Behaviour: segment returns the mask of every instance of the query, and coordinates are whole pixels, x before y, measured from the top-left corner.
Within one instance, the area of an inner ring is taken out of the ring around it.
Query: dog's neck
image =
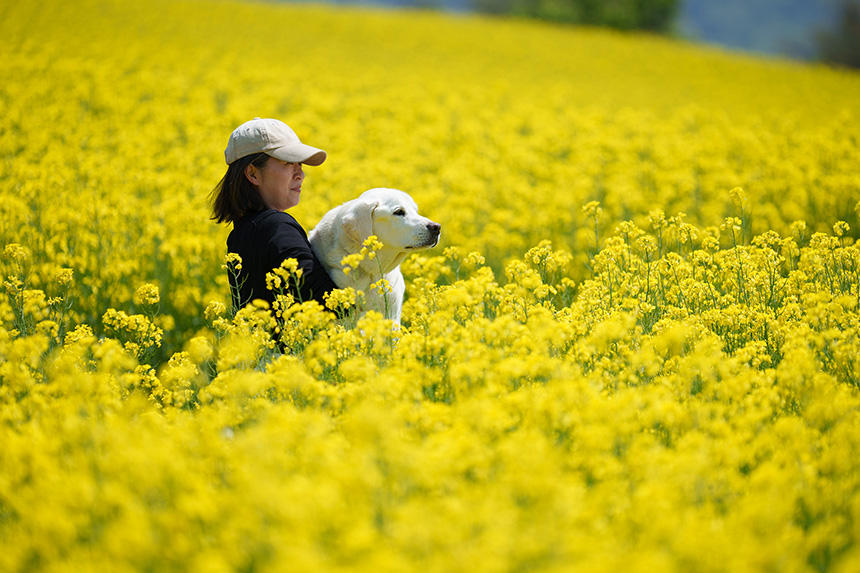
[[[357,270],[361,272],[370,282],[374,282],[387,274],[399,266],[402,261],[408,256],[409,252],[391,252],[385,249],[376,253],[373,259],[364,259]]]
[[[388,273],[398,267],[408,254],[407,252],[397,252],[385,253],[383,249],[383,252],[378,252],[376,255],[379,260],[379,265],[383,275]]]

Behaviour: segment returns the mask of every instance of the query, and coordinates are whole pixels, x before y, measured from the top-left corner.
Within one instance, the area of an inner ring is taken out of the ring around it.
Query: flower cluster
[[[303,269],[298,267],[298,261],[293,258],[287,258],[279,266],[269,273],[267,273],[266,280],[267,289],[279,294],[283,294],[286,289],[293,288],[297,293],[301,283],[303,273]]]
[[[341,261],[344,274],[348,274],[359,267],[365,261],[369,262],[375,259],[376,252],[382,248],[382,244],[375,235],[370,235],[363,241],[362,246],[359,252],[346,255]]]
[[[163,330],[157,326],[143,314],[128,314],[124,311],[109,308],[102,317],[102,322],[107,332],[121,341],[126,349],[137,357],[142,358],[148,354],[150,350],[161,346],[163,334]]]
[[[136,290],[134,296],[134,304],[138,306],[147,307],[153,306],[158,304],[160,300],[160,296],[158,287],[150,283],[145,283]]]

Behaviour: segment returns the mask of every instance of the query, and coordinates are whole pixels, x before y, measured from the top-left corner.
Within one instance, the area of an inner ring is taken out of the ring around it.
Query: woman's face
[[[256,186],[264,203],[270,208],[283,211],[295,206],[299,203],[302,183],[305,175],[301,163],[290,163],[270,157],[263,166],[258,168],[252,164],[247,167],[245,173],[250,182]]]

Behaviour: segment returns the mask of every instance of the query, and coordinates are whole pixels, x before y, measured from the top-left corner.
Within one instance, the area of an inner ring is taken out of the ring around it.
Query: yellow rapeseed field
[[[223,1],[11,0],[0,3],[0,281],[0,571],[859,571],[860,560],[860,74],[728,53],[652,36],[425,12]],[[225,256],[227,228],[210,222],[207,195],[224,172],[223,151],[232,128],[255,116],[281,118],[330,159],[311,169],[295,217],[310,229],[326,210],[374,186],[402,188],[443,228],[442,244],[405,262],[407,292],[400,331],[374,313],[360,315],[360,294],[337,290],[329,301],[337,316],[310,302],[270,312],[258,306],[231,311],[227,272],[241,262]]]

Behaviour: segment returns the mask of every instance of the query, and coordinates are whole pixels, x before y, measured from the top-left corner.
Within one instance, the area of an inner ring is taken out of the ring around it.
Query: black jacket
[[[274,293],[266,288],[266,274],[279,266],[284,259],[295,258],[303,271],[300,292],[296,293],[294,285],[290,284],[286,290],[302,301],[315,300],[324,305],[323,294],[337,288],[313,252],[304,230],[291,214],[271,209],[267,209],[246,216],[234,222],[234,227],[227,239],[228,252],[236,253],[242,258],[242,268],[238,275],[239,289],[229,273],[234,305],[238,308],[254,299],[262,299],[272,303],[274,299]]]

